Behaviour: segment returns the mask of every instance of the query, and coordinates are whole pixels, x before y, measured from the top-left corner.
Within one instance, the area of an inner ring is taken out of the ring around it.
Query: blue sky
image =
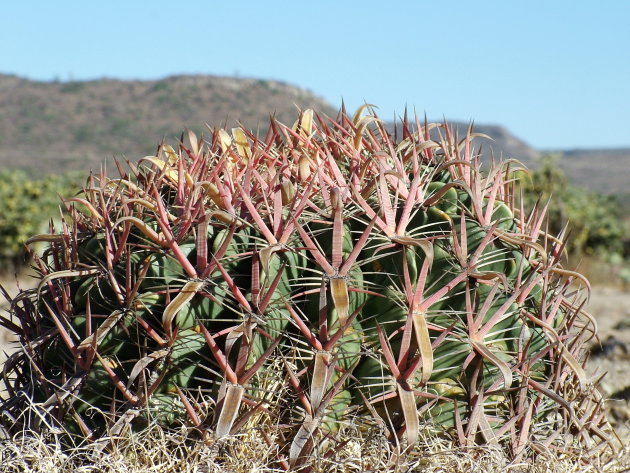
[[[0,71],[34,79],[159,78],[174,74],[201,73],[282,80],[308,89],[338,106],[343,98],[351,110],[366,101],[378,105],[383,119],[402,113],[406,105],[433,119],[445,118],[503,125],[535,147],[547,149],[630,146],[630,2],[625,0],[591,1],[518,0],[429,2],[425,1],[276,1],[212,1],[112,0],[105,2],[32,0],[28,2],[3,1],[0,7]]]

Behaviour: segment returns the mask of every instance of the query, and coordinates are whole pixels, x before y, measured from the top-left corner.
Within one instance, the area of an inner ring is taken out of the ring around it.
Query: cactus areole
[[[518,457],[529,444],[594,446],[608,427],[597,394],[584,373],[584,344],[595,332],[576,286],[588,284],[580,275],[561,268],[562,239],[546,233],[544,208],[524,209],[519,198],[516,161],[493,162],[483,173],[475,134],[470,129],[461,137],[447,125],[404,120],[393,137],[367,105],[350,117],[343,110],[335,121],[304,110],[291,127],[272,120],[266,136],[255,136],[244,128],[213,130],[205,140],[190,132],[177,149],[161,144],[156,154],[119,170],[119,176],[91,175],[81,195],[67,201],[64,225],[29,242],[45,241],[49,248],[36,258],[39,286],[16,297],[4,323],[20,336],[22,349],[7,361],[4,372],[10,395],[1,410],[16,428],[42,429],[45,425],[60,425],[73,434],[93,439],[157,422],[165,427],[184,424],[220,438],[253,425],[287,425],[283,451],[292,463],[312,452],[315,435],[340,435],[349,426],[384,425],[392,439],[411,446],[425,434],[449,437],[460,445],[497,444]]]

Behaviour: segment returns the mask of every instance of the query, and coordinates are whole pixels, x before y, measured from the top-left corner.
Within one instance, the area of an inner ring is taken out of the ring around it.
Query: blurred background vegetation
[[[31,178],[25,171],[13,169],[0,170],[0,273],[9,274],[22,271],[28,265],[28,260],[24,243],[30,237],[39,233],[47,233],[49,222],[58,220],[61,212],[61,202],[60,197],[69,198],[78,192],[85,177],[81,173],[70,172],[59,175],[51,175],[38,179]]]
[[[535,170],[521,180],[526,208],[532,208],[538,201],[543,206],[548,204],[547,218],[550,234],[557,235],[565,229],[570,266],[589,276],[592,283],[630,285],[630,240],[629,236],[630,223],[629,216],[630,202],[626,195],[599,193],[571,183],[559,165],[560,155],[546,155],[541,158]]]

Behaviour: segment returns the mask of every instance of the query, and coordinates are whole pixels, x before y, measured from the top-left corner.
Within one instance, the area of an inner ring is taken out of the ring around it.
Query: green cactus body
[[[350,406],[351,406],[352,398],[350,391],[346,390],[341,390],[333,397],[327,407],[323,417],[321,427],[324,432],[331,433],[335,433],[341,428],[348,417],[347,412]]]
[[[199,332],[189,329],[179,331],[178,337],[169,352],[165,361],[168,371],[160,390],[162,392],[176,394],[176,386],[181,387],[194,388],[197,383],[194,379],[195,375],[204,376],[208,379],[208,383],[204,383],[212,392],[214,383],[218,391],[220,380],[217,376],[215,383],[209,380],[207,373],[201,374],[203,368],[199,362],[200,359],[209,359],[210,354],[203,336]]]
[[[168,286],[178,282],[185,281],[186,277],[181,265],[170,255],[162,254],[156,255],[148,255],[149,261],[149,269],[146,277],[144,281],[144,286],[148,289],[166,288]],[[194,249],[194,243],[188,243],[180,246],[187,257]]]

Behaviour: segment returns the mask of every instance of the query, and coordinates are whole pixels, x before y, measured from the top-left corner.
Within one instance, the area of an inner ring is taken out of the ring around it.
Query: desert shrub
[[[22,170],[0,170],[0,271],[11,271],[20,267],[25,261],[25,253],[24,244],[29,237],[47,231],[47,225],[50,219],[59,215],[59,196],[68,197],[75,193],[79,187],[79,177],[75,174],[53,175],[40,179],[32,179]]]
[[[612,253],[620,255],[623,251],[624,225],[622,215],[622,208],[615,195],[605,195],[571,184],[559,166],[557,156],[547,156],[542,159],[542,165],[532,173],[529,180],[523,180],[527,206],[532,207],[538,199],[542,205],[549,203],[548,218],[551,233],[558,234],[567,226],[570,237],[567,248],[569,252],[578,256],[598,254],[605,256]]]

